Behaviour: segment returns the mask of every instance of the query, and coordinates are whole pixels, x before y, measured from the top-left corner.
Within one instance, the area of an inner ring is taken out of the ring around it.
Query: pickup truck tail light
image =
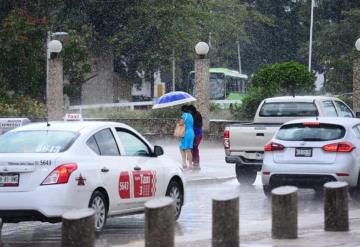
[[[229,149],[230,147],[230,134],[229,130],[225,130],[223,135],[224,139],[223,141],[224,143],[224,147],[225,149]]]
[[[274,142],[270,142],[264,146],[264,150],[265,152],[280,151],[284,150],[285,147],[282,145]]]
[[[41,184],[42,185],[65,184],[67,183],[72,172],[76,170],[77,168],[77,164],[73,163],[69,163],[71,164],[64,164],[57,167],[51,172]]]
[[[322,147],[322,149],[326,152],[340,152],[344,153],[353,152],[351,151],[355,148],[352,143],[348,142],[340,142],[336,143],[328,144]]]

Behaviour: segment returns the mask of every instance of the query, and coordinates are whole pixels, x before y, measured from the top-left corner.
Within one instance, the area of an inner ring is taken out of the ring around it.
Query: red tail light
[[[76,170],[77,168],[77,164],[73,163],[69,164],[64,164],[57,167],[51,172],[41,184],[42,185],[65,184],[67,183],[72,172]]]
[[[229,149],[230,147],[230,141],[229,137],[230,139],[230,134],[229,130],[225,130],[223,135],[224,139],[224,147],[225,149]]]
[[[264,146],[264,151],[270,152],[273,151],[279,151],[284,150],[285,147],[282,145],[274,142],[270,142]]]
[[[323,146],[322,149],[327,152],[352,152],[352,151],[355,147],[349,142],[340,142],[338,143],[334,143]]]

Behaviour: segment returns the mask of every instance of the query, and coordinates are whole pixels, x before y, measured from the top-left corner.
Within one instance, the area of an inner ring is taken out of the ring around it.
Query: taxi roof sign
[[[82,115],[77,113],[68,113],[67,115],[66,113],[64,120],[67,121],[83,121]]]

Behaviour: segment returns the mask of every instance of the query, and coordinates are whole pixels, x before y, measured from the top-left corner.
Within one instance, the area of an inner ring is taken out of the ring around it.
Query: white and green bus
[[[244,95],[245,95],[248,77],[247,75],[239,73],[238,71],[232,70],[225,68],[209,68],[209,92],[210,100],[218,101],[223,100],[240,101]],[[191,93],[193,92],[195,81],[195,72],[191,70],[190,74],[188,91]]]

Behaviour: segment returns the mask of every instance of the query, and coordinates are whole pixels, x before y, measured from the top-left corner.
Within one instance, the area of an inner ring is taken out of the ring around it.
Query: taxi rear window
[[[283,125],[279,130],[276,136],[277,139],[287,141],[327,141],[339,139],[343,138],[345,134],[345,129],[343,126],[331,124],[325,124],[321,123],[317,124],[309,124],[309,125],[302,123],[297,124],[293,124]]]
[[[261,108],[259,114],[262,117],[276,117],[280,116],[287,117],[297,117],[301,116],[305,117],[310,116],[317,116],[318,114],[317,108],[315,104],[312,102],[276,102],[274,103],[264,103]]]
[[[0,153],[58,153],[66,151],[74,142],[79,135],[77,132],[67,131],[40,130],[39,130],[33,130],[29,131],[22,131],[8,132],[0,136]]]

